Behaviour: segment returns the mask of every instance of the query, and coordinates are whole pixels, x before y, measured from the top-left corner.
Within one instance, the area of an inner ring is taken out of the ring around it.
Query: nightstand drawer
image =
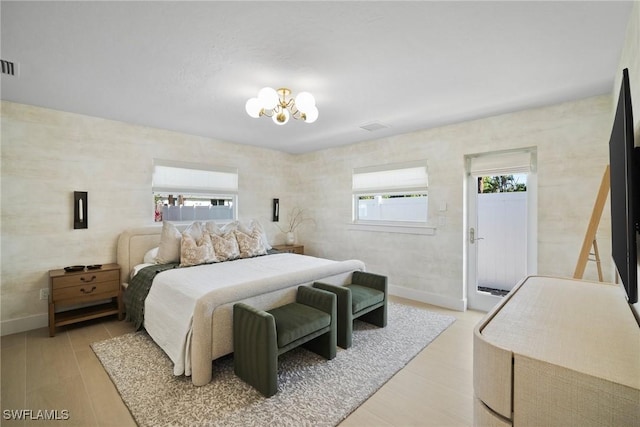
[[[105,271],[97,270],[93,271],[89,270],[80,274],[71,274],[53,278],[52,283],[54,290],[57,289],[82,285],[95,285],[96,283],[114,281],[118,282],[120,278],[120,270],[115,270]]]
[[[104,297],[103,294],[108,294],[112,296],[118,294],[119,281],[115,280],[106,282],[94,280],[85,284],[60,288],[57,288],[54,284],[52,295],[54,303],[67,299],[73,299],[78,300],[79,298],[85,300],[94,297]]]

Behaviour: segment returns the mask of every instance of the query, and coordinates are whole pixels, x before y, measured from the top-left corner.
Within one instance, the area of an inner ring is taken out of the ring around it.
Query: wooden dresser
[[[533,276],[525,279],[495,308],[479,323],[474,332],[474,426],[640,426],[640,328],[618,285],[606,284],[559,278]]]
[[[117,314],[122,320],[122,296],[120,288],[120,266],[116,264],[107,264],[98,269],[86,270],[75,272],[67,272],[63,269],[49,271],[49,282],[50,286],[49,299],[49,331],[51,337],[55,336],[56,327],[110,315]],[[56,312],[60,307],[71,306],[69,310]],[[94,305],[86,306],[87,303],[102,302]],[[84,307],[77,308],[80,304]]]

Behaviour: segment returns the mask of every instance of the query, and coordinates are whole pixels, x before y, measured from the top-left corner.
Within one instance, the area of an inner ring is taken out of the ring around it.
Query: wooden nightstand
[[[49,270],[49,332],[51,337],[55,336],[55,327],[110,315],[118,314],[118,318],[122,320],[122,294],[120,288],[120,266],[116,264],[107,264],[98,269],[84,270],[76,272],[67,272],[63,269]],[[64,311],[56,313],[56,308],[63,306],[79,305],[103,300],[111,300],[101,304]]]
[[[304,245],[299,245],[295,244],[293,245],[276,245],[272,246],[274,250],[275,249],[283,252],[299,254],[303,255],[304,253]]]

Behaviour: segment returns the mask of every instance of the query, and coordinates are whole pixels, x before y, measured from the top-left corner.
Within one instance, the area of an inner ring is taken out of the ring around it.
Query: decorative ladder
[[[597,268],[599,281],[603,282],[603,277],[599,253],[597,244],[596,235],[597,229],[599,224],[610,187],[610,167],[608,164],[604,172],[598,193],[593,209],[592,214],[582,246],[576,267],[573,277],[577,279],[582,279],[588,261],[595,261]],[[593,252],[590,251],[593,247]]]

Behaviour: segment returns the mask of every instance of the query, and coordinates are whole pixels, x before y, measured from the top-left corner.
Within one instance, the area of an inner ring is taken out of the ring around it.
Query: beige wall
[[[272,239],[281,239],[271,221],[271,199],[278,196],[285,205],[291,198],[289,180],[286,172],[290,163],[290,155],[278,152],[112,121],[2,101],[1,158],[1,251],[0,302],[3,333],[28,325],[34,327],[46,325],[47,302],[39,300],[39,289],[48,287],[48,270],[71,265],[115,262],[117,237],[124,228],[153,224],[153,200],[151,192],[152,163],[155,158],[233,166],[239,168],[239,211],[241,220],[256,218],[261,221]],[[72,191],[88,191],[88,230],[74,230],[72,220]]]
[[[327,150],[299,156],[297,163],[299,201],[316,213],[317,227],[306,227],[300,237],[309,253],[331,258],[361,258],[367,265],[369,270],[388,275],[395,292],[454,308],[464,307],[463,243],[464,231],[463,199],[464,159],[465,154],[496,151],[521,147],[536,147],[538,160],[538,274],[569,276],[573,273],[601,179],[608,160],[611,98],[607,95],[544,108],[524,111]],[[353,230],[349,226],[351,218],[351,171],[355,167],[405,161],[426,158],[429,170],[429,215],[436,230],[434,235],[414,235]],[[609,221],[606,207],[598,236],[605,270],[610,275],[609,250]],[[595,267],[588,266],[585,278],[597,279]],[[439,226],[440,216],[444,216],[445,226]],[[446,212],[438,211],[446,204]]]
[[[634,117],[635,139],[636,146],[640,146],[640,2],[635,2],[632,11],[626,33],[625,43],[622,50],[620,62],[613,90],[614,95],[612,102],[616,103],[618,98],[622,73],[623,68],[628,68],[629,72],[631,91],[631,95],[633,103]]]

